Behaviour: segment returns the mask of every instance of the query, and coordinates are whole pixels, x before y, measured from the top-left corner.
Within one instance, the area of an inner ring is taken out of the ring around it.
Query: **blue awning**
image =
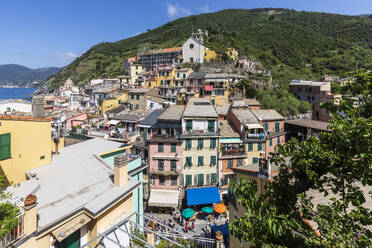
[[[190,206],[200,205],[216,203],[220,203],[221,201],[220,195],[217,187],[209,187],[205,188],[202,188],[186,189],[187,199],[187,205]]]

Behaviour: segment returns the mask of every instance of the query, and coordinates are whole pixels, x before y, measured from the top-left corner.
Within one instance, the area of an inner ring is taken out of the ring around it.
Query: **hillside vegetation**
[[[336,74],[341,75],[358,67],[372,68],[372,19],[355,16],[349,16],[311,12],[298,12],[293,10],[279,9],[253,9],[251,10],[225,10],[214,13],[203,14],[181,18],[154,29],[130,38],[111,43],[101,43],[93,47],[57,74],[49,78],[49,87],[53,88],[62,83],[69,77],[75,82],[81,85],[94,78],[105,77],[114,77],[123,73],[123,63],[126,58],[136,55],[139,50],[161,48],[181,45],[191,33],[192,27],[209,30],[209,36],[205,44],[218,51],[223,51],[229,46],[237,48],[240,55],[246,55],[263,63],[272,72],[273,80],[284,85],[292,78],[318,79],[325,74]]]

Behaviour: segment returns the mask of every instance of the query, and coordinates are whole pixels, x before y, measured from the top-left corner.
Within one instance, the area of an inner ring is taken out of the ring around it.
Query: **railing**
[[[261,133],[253,134],[249,133],[245,135],[247,136],[245,137],[249,138],[264,139],[265,137],[265,133]]]
[[[17,224],[16,227],[0,239],[0,248],[3,248],[8,247],[23,236],[24,234],[24,213],[23,208],[20,208],[18,215],[16,216],[17,220]],[[18,206],[23,206],[23,202],[22,202],[18,199],[14,197],[9,197],[11,198],[7,198],[1,202],[6,202],[6,203]]]
[[[209,130],[196,130],[190,129],[192,130],[183,130],[183,134],[197,134],[195,135],[208,134],[214,135],[218,134],[217,132]]]

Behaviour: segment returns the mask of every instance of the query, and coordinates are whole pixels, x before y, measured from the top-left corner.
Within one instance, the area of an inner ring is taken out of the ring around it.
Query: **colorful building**
[[[0,162],[1,174],[6,176],[8,183],[19,183],[26,180],[26,172],[32,169],[51,163],[52,149],[53,145],[51,129],[51,123],[52,119],[46,118],[17,117],[13,116],[0,116],[0,147]]]
[[[144,70],[144,69],[141,64],[131,64],[130,66],[130,70],[129,72],[131,84],[135,84],[136,83],[140,73]]]
[[[209,97],[213,105],[223,105],[228,103],[229,97],[229,79],[228,74],[221,73],[215,74],[217,73],[207,73],[204,78],[204,92],[203,96],[208,97]]]
[[[245,145],[242,138],[240,136],[239,132],[237,132],[235,128],[229,121],[225,120],[219,120],[219,125],[218,125],[220,133],[219,144],[219,152],[218,159],[220,171],[220,183],[226,194],[227,192],[229,182],[233,179],[234,174],[232,169],[234,168],[241,167],[247,165],[247,157]]]
[[[191,98],[187,104],[183,113],[182,120],[182,134],[181,138],[183,142],[184,181],[185,187],[202,187],[208,185],[214,185],[219,183],[217,158],[219,145],[218,142],[220,137],[217,124],[218,116],[209,99],[205,98]]]
[[[227,50],[226,54],[227,54],[230,59],[235,61],[238,60],[239,56],[238,58],[238,52],[235,48],[231,47],[228,47]]]
[[[205,48],[204,51],[204,62],[213,62],[217,60],[217,53],[213,50],[208,49],[210,48]]]
[[[149,162],[150,188],[150,195],[148,203],[149,207],[165,208],[174,207],[178,207],[180,198],[183,194],[183,180],[182,176],[183,166],[183,154],[182,140],[179,138],[182,130],[181,119],[184,106],[178,105],[174,105],[169,108],[157,118],[157,122],[154,129],[156,130],[152,136],[148,141],[149,151]]]

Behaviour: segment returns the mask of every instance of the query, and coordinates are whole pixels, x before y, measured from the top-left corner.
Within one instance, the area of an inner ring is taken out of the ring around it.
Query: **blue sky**
[[[372,0],[248,0],[171,0],[167,1],[157,0],[140,0],[131,1],[123,0],[0,0],[0,64],[16,63],[33,68],[49,66],[62,66],[66,65],[97,43],[105,41],[115,41],[132,36],[166,23],[179,17],[190,15],[216,11],[228,8],[243,8],[280,7],[300,10],[326,12],[353,15],[368,13],[372,14]]]

